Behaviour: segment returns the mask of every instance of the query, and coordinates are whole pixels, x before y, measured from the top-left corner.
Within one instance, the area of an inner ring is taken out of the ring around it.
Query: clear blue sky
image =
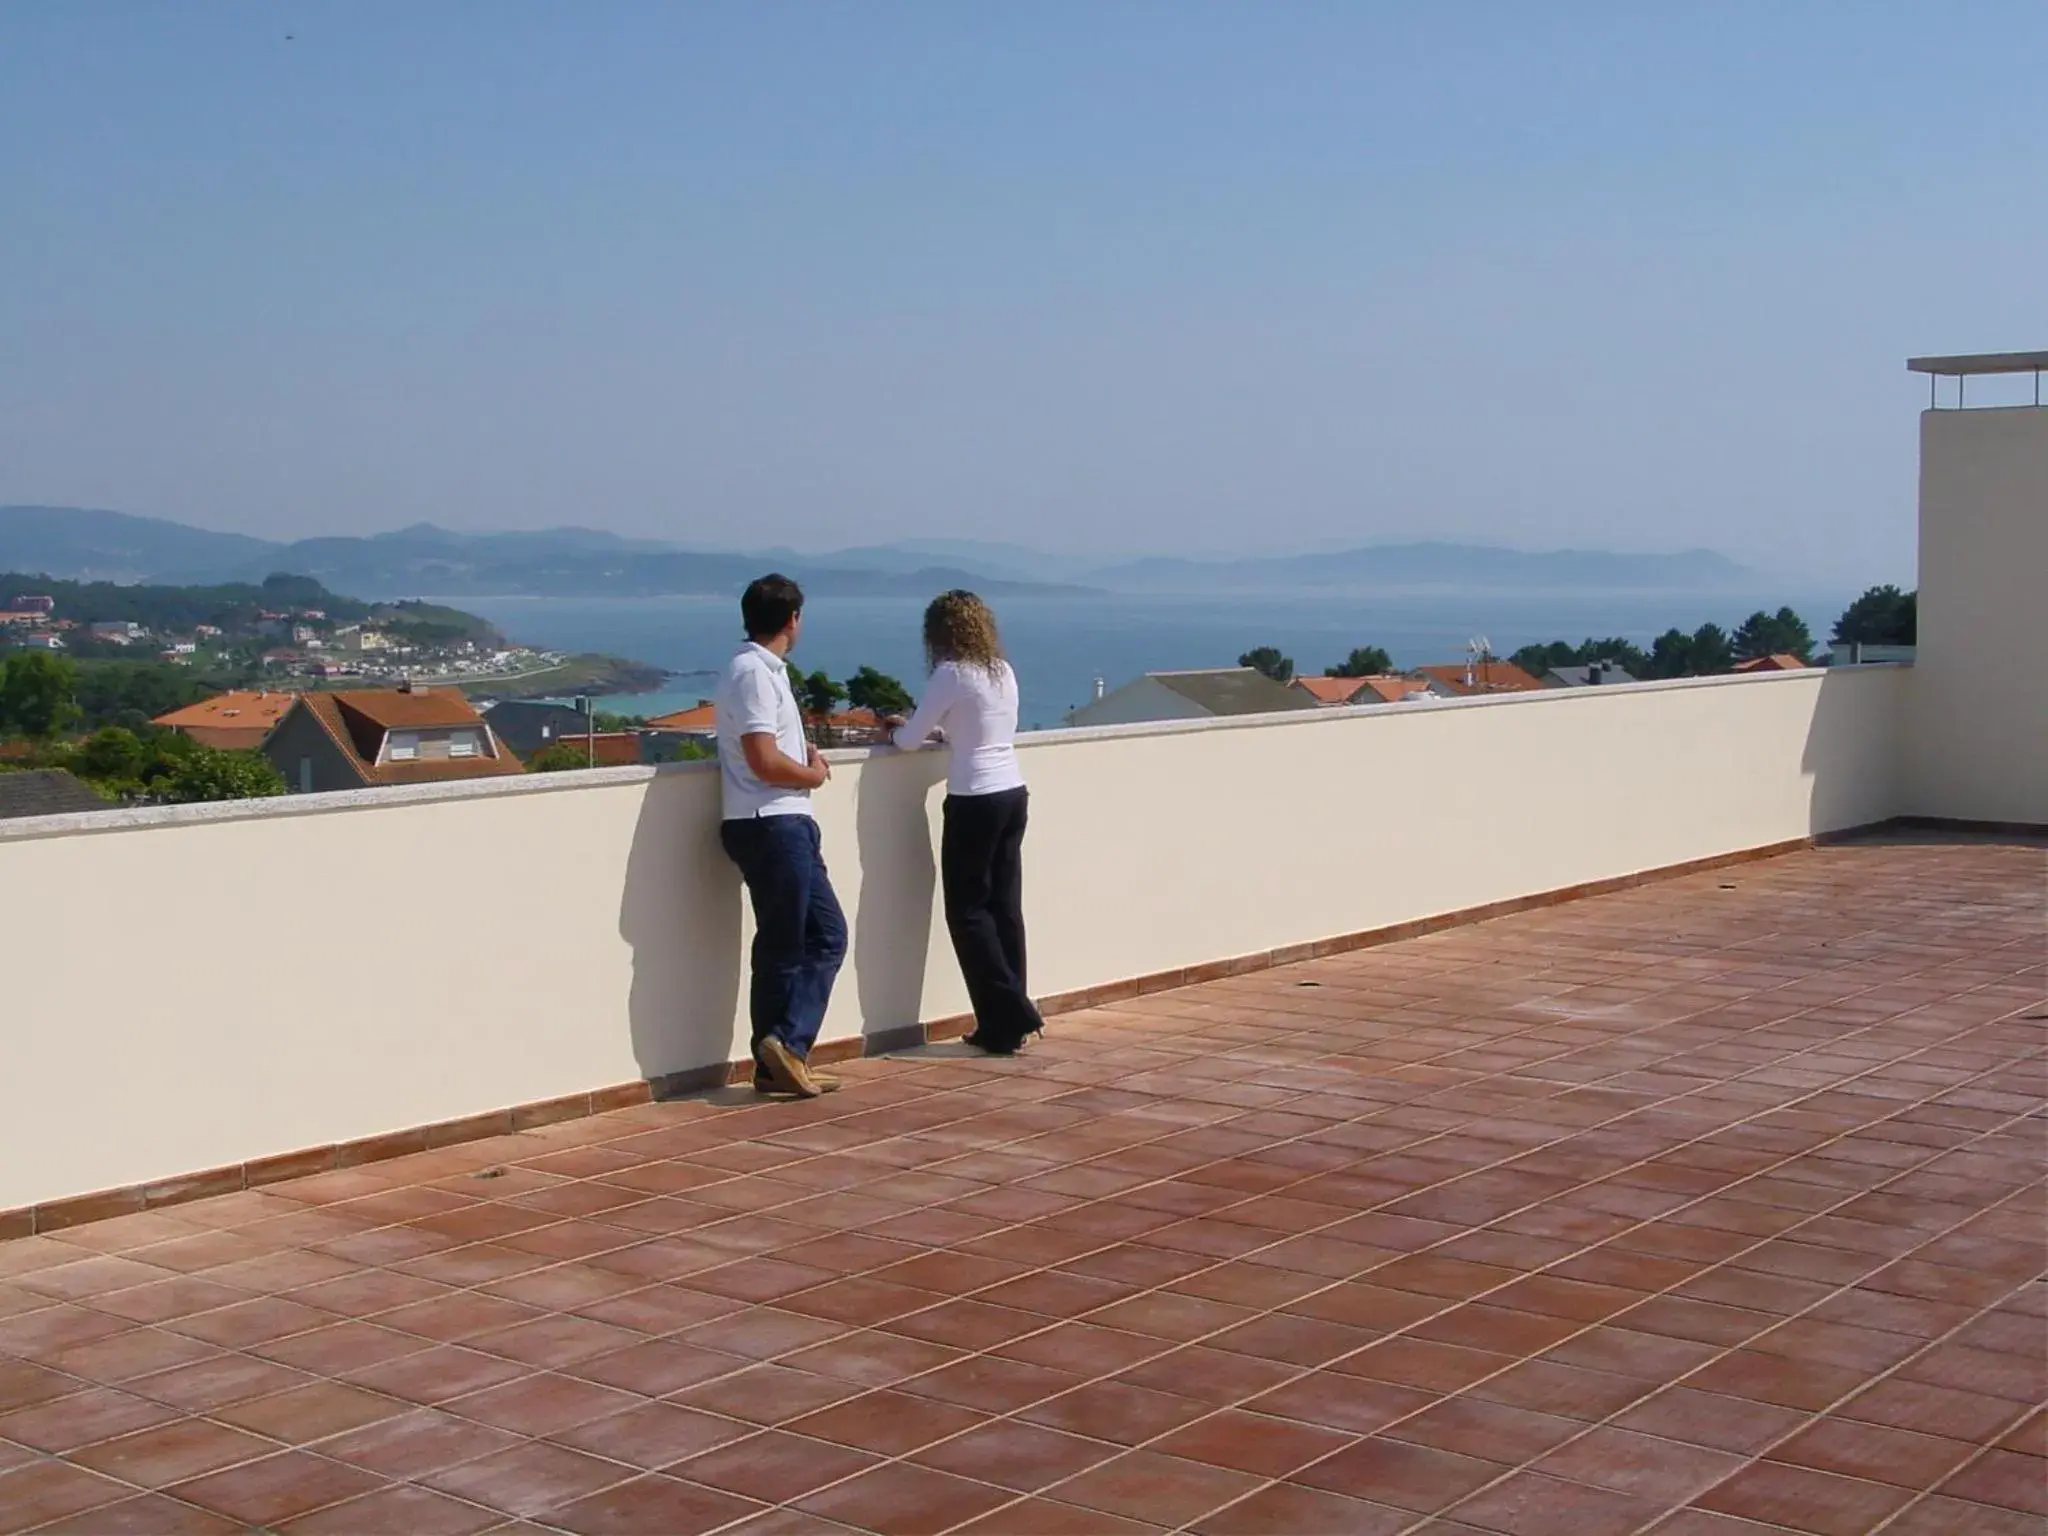
[[[277,536],[384,529],[424,518],[467,529],[581,523],[723,547],[951,535],[1108,550],[1226,549],[1434,535],[1534,546],[1719,547],[1785,573],[1910,578],[1915,413],[1926,397],[1906,354],[2048,346],[2048,5],[2016,3],[1613,3],[1105,0],[1084,4],[851,3],[6,0],[0,22],[0,500],[100,505]]]

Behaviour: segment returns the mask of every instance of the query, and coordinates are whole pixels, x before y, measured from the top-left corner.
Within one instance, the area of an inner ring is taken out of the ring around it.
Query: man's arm
[[[738,737],[741,752],[751,771],[762,783],[776,788],[809,790],[817,788],[829,778],[829,769],[815,746],[807,743],[806,760],[799,762],[779,749],[777,731],[781,702],[777,689],[761,670],[756,669],[738,678],[729,709],[721,704],[716,725],[721,737],[729,731]]]
[[[773,732],[751,732],[741,736],[741,747],[748,766],[761,782],[774,787],[807,790],[821,787],[830,777],[830,766],[814,744],[807,748],[807,762],[799,763],[783,752]]]

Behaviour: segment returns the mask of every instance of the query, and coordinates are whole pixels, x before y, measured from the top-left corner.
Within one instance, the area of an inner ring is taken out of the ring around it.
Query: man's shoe
[[[792,1097],[790,1093],[775,1086],[757,1065],[752,1082],[753,1090],[760,1094],[784,1097]],[[809,1074],[822,1095],[839,1091],[844,1085],[839,1077],[813,1071]]]
[[[772,1089],[806,1098],[817,1097],[823,1091],[811,1077],[802,1059],[796,1056],[777,1038],[770,1036],[761,1041],[758,1048],[758,1059],[761,1072],[766,1075]]]

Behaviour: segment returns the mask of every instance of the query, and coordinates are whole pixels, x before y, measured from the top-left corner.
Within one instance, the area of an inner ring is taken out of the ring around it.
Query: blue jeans
[[[805,814],[726,820],[721,825],[721,844],[740,870],[751,899],[757,929],[752,948],[750,1007],[753,1053],[758,1064],[760,1041],[774,1035],[797,1057],[808,1057],[824,1018],[831,991],[847,950],[847,926],[822,857],[820,832],[814,819]]]

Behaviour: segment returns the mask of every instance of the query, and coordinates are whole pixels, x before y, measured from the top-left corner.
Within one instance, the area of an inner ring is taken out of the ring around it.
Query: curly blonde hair
[[[951,590],[932,600],[924,615],[923,633],[928,669],[947,661],[974,666],[992,675],[1005,660],[993,612],[979,596],[966,590]]]

